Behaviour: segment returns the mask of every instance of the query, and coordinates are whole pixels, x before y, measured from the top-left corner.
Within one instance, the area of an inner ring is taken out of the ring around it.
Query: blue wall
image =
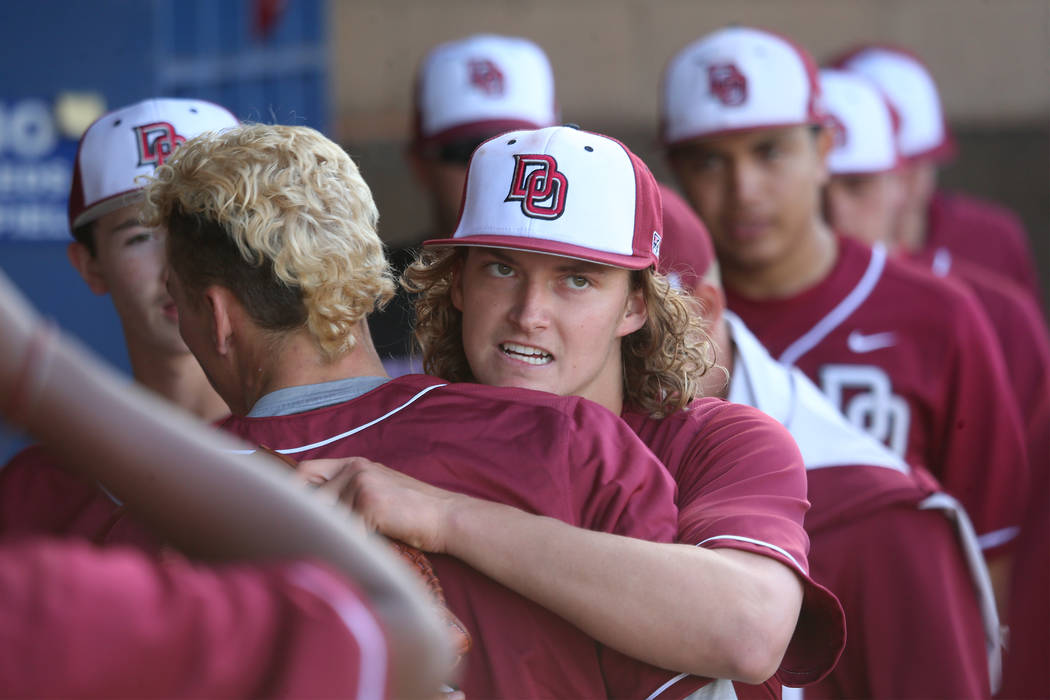
[[[42,311],[118,368],[129,369],[120,324],[107,298],[93,295],[66,260],[65,248],[70,236],[63,217],[77,135],[61,134],[57,121],[28,126],[13,115],[25,113],[29,106],[45,106],[35,112],[53,120],[51,110],[60,94],[71,92],[98,95],[109,110],[152,96],[198,97],[222,104],[243,120],[297,124],[328,129],[325,0],[285,0],[282,12],[266,33],[259,31],[258,9],[283,3],[263,0],[4,0],[0,5],[0,196],[0,267]],[[0,463],[4,462],[25,440],[0,428]],[[49,147],[42,153],[28,146],[42,131],[53,130]]]

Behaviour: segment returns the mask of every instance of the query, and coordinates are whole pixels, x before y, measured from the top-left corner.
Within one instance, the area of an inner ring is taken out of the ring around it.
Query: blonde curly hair
[[[647,319],[643,327],[622,339],[624,399],[626,407],[660,418],[685,408],[689,402],[701,395],[700,379],[714,364],[714,348],[700,318],[693,310],[691,298],[683,292],[672,287],[664,276],[651,269],[630,272],[632,288],[642,290],[647,307]],[[451,291],[467,254],[463,248],[433,248],[424,250],[401,278],[401,284],[410,293],[416,295],[416,319],[415,336],[422,353],[424,371],[451,381],[475,381],[462,343],[462,313],[452,304]]]
[[[145,225],[167,229],[169,262],[180,281],[193,294],[214,283],[230,289],[262,329],[280,332],[306,327],[330,360],[354,348],[353,329],[364,317],[393,297],[394,283],[376,230],[378,214],[371,192],[351,158],[337,145],[315,130],[296,126],[248,124],[222,131],[202,134],[181,145],[164,165],[159,166],[144,191],[143,218]]]

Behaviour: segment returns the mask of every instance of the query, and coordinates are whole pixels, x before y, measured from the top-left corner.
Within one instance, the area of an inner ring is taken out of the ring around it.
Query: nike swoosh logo
[[[848,346],[851,351],[858,354],[866,353],[894,346],[897,343],[895,333],[891,332],[885,332],[869,334],[864,334],[855,330],[849,334],[847,341]]]

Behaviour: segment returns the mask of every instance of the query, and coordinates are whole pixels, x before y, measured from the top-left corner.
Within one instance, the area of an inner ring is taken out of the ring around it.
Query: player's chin
[[[542,366],[526,365],[520,362],[510,363],[505,361],[498,363],[503,366],[490,368],[482,379],[483,383],[501,387],[536,390],[552,392],[553,381],[549,371],[550,365]]]

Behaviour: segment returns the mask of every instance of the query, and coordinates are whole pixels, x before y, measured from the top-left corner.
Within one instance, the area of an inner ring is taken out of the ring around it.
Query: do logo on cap
[[[514,154],[515,168],[509,193],[504,201],[520,201],[522,213],[529,217],[543,219],[557,219],[564,211],[568,185],[566,176],[557,169],[557,163],[553,156],[538,154]]]

